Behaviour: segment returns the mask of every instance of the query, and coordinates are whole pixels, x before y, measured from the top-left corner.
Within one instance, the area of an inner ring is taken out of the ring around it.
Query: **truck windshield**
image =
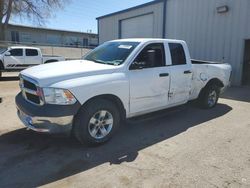
[[[91,61],[98,63],[104,64],[115,65],[115,66],[120,65],[124,62],[131,53],[139,44],[139,42],[108,42],[101,45],[85,56],[83,59]]]
[[[7,51],[9,49],[5,48],[0,48],[0,54],[1,54]]]

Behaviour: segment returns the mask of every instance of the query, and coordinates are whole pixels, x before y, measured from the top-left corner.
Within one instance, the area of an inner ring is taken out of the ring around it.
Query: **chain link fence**
[[[77,45],[73,46],[59,45],[61,46],[50,44],[46,44],[30,43],[22,42],[18,43],[10,41],[0,41],[0,50],[6,48],[13,46],[24,46],[35,47],[40,48],[43,54],[44,55],[61,56],[65,57],[66,60],[72,60],[79,59],[95,47],[89,46],[81,46]]]

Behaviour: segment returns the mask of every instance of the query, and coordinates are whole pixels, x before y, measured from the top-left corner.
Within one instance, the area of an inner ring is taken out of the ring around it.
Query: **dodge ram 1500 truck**
[[[2,76],[2,72],[17,71],[19,71],[29,67],[46,63],[58,62],[59,61],[64,61],[65,59],[64,57],[56,56],[44,56],[39,48],[15,46],[16,47],[12,47],[4,49],[0,49],[0,77]]]
[[[163,39],[124,39],[107,42],[101,45],[92,51],[80,60],[42,65],[30,68],[21,72],[20,77],[20,83],[21,91],[16,97],[16,103],[18,116],[24,124],[29,129],[39,132],[52,133],[72,133],[81,143],[94,144],[100,144],[110,139],[120,125],[120,121],[125,119],[168,108],[184,104],[191,100],[197,99],[202,107],[207,108],[212,108],[216,106],[220,93],[230,84],[231,66],[227,64],[212,62],[203,62],[190,59],[188,47],[184,41]]]

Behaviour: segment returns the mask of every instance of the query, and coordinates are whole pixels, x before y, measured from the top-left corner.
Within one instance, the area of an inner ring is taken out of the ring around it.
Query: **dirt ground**
[[[99,147],[91,148],[80,145],[76,140],[69,138],[64,138],[42,135],[26,130],[16,116],[14,97],[19,91],[17,78],[15,74],[7,74],[8,78],[3,78],[0,82],[0,96],[2,100],[0,107],[0,187],[35,187],[39,186],[50,187],[162,187],[236,187],[250,187],[250,88],[235,87],[228,90],[224,97],[220,99],[217,107],[211,110],[201,110],[191,103],[173,111],[163,111],[126,123],[111,141]]]

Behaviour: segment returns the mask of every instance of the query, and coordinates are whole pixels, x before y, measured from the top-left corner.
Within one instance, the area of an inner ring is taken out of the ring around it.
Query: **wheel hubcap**
[[[209,107],[210,107],[214,106],[217,100],[217,95],[216,90],[215,92],[214,90],[210,92],[208,98],[208,103]]]
[[[111,113],[105,110],[100,110],[102,111],[99,111],[92,116],[89,122],[88,129],[89,132],[92,137],[96,139],[101,139],[105,137],[111,132],[113,125],[113,117]]]

